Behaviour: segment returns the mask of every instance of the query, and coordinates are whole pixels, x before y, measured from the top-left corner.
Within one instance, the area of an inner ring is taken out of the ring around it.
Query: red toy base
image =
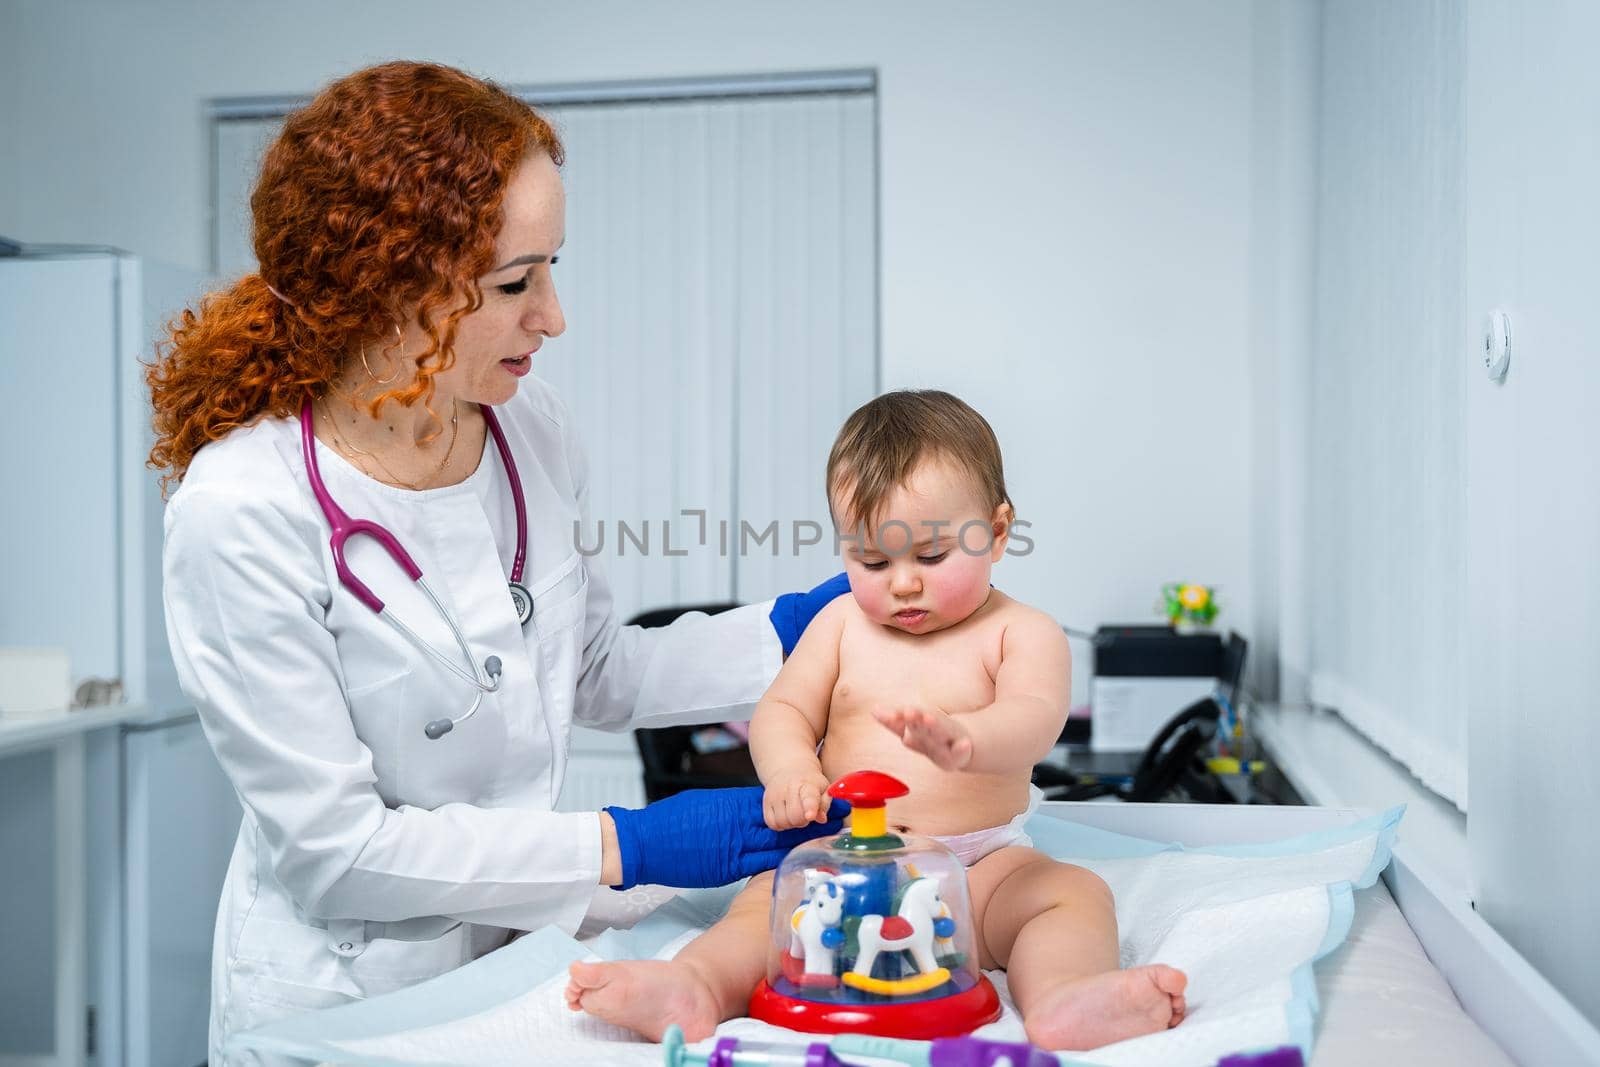
[[[750,999],[749,1015],[771,1024],[809,1033],[860,1033],[886,1037],[922,1040],[963,1035],[1000,1017],[1001,1007],[997,993],[987,977],[980,976],[978,984],[965,992],[946,997],[899,1004],[828,1004],[807,1002],[779,994],[763,978]]]

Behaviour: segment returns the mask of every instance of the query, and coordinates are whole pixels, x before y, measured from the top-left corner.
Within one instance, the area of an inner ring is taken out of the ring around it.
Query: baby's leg
[[[653,1041],[660,1041],[669,1023],[679,1024],[690,1042],[710,1036],[719,1022],[745,1014],[751,993],[764,975],[773,874],[769,872],[753,878],[736,897],[726,915],[669,961],[637,960],[596,963],[574,962],[570,967],[566,999],[569,1009],[580,1010],[636,1032]]]
[[[1090,871],[1054,860],[1032,849],[1008,846],[979,861],[968,872],[982,964],[1005,967],[1010,991],[1032,1043],[1054,1050],[1086,1050],[1177,1025],[1186,1010],[1183,994],[1186,975],[1162,964],[1120,971],[1114,901],[1106,884]]]

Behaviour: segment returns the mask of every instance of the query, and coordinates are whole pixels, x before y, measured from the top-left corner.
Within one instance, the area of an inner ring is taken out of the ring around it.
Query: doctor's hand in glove
[[[836,597],[850,591],[847,575],[842,572],[804,593],[790,593],[778,596],[769,614],[769,619],[780,640],[785,659],[791,654],[803,631],[813,618]]]
[[[687,790],[638,809],[609,807],[602,810],[602,883],[624,890],[643,883],[683,888],[715,887],[776,867],[790,848],[819,836],[838,833],[849,805],[834,799],[827,821],[781,831],[770,830],[764,818],[762,787]],[[614,825],[616,867],[607,865],[608,821]]]

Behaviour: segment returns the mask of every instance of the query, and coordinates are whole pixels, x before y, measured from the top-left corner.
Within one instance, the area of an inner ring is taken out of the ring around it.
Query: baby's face
[[[906,484],[894,491],[872,528],[841,529],[841,547],[852,593],[864,613],[873,621],[912,634],[926,634],[960,623],[983,605],[989,595],[992,566],[1004,551],[1011,510],[1005,505],[990,509],[979,497],[970,477],[943,460],[921,464]],[[854,521],[843,515],[836,504],[835,512],[845,521]]]

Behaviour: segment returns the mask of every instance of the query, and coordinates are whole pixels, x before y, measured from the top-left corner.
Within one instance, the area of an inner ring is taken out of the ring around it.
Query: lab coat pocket
[[[274,1017],[336,1005],[397,990],[456,969],[472,959],[469,925],[441,918],[424,924],[447,923],[444,931],[422,941],[374,936],[356,956],[343,958],[328,946],[328,931],[314,927],[280,923],[263,924],[273,935],[272,953],[253,952],[249,955],[274,957],[270,960],[241,957],[233,966],[234,1002],[252,1005],[258,1024]],[[382,929],[382,924],[368,924],[368,928]]]
[[[407,746],[403,732],[408,724],[406,698],[412,670],[408,667],[397,674],[379,681],[348,690],[346,697],[357,736],[371,752],[377,790],[387,806],[394,807],[398,803],[403,762],[402,754]],[[413,727],[420,737],[424,724],[418,721]]]
[[[362,998],[351,991],[319,987],[257,971],[242,971],[233,976],[224,1014],[225,1030],[231,1034],[243,1033],[264,1025],[307,1012],[351,1004]],[[253,1053],[230,1042],[227,1064],[253,1065],[286,1062],[264,1054]]]
[[[234,1029],[245,1030],[286,1015],[338,1006],[360,999],[358,995],[347,989],[332,989],[315,986],[260,972],[240,974],[236,980],[237,994],[234,1010],[229,1013],[234,1019]],[[242,999],[250,1007],[248,1019],[240,1020],[238,1016],[237,1001]]]
[[[533,625],[541,639],[558,634],[581,622],[584,618],[587,598],[587,568],[583,566],[582,557],[575,553],[535,585],[532,591],[533,603]]]

